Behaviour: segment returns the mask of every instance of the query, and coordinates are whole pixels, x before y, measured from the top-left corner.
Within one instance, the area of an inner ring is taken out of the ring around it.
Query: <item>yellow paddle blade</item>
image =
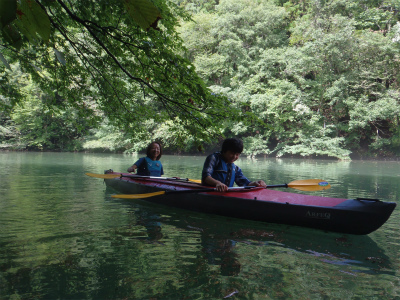
[[[320,179],[309,179],[307,180],[295,180],[288,184],[288,187],[303,191],[313,191],[326,190],[331,188],[330,184],[324,180]]]
[[[201,180],[189,179],[188,179],[190,182],[201,183]]]
[[[121,177],[121,174],[101,174],[89,173],[85,173],[85,175],[92,177],[106,179],[110,179],[117,178]]]
[[[160,191],[158,192],[149,193],[143,194],[128,194],[112,195],[111,197],[115,198],[128,199],[141,199],[155,196],[162,195],[166,193],[165,191]]]

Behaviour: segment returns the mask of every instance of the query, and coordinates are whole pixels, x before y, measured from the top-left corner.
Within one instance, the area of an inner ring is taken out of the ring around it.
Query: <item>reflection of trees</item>
[[[345,236],[306,229],[280,225],[241,221],[225,218],[199,215],[176,210],[163,211],[151,205],[145,207],[129,204],[126,208],[129,212],[122,217],[128,218],[123,226],[79,233],[75,235],[36,240],[31,242],[49,250],[51,254],[32,257],[35,249],[9,256],[8,262],[1,262],[0,288],[4,296],[16,294],[22,298],[107,299],[146,299],[151,297],[155,299],[218,299],[237,291],[237,297],[249,299],[269,296],[273,299],[289,299],[301,294],[306,298],[317,296],[334,299],[357,281],[357,286],[363,286],[375,275],[391,276],[389,263],[379,247],[367,236]],[[6,257],[5,253],[12,253],[12,245],[4,245],[0,251],[2,258]],[[358,295],[372,296],[373,288],[367,288],[357,291]],[[21,255],[32,255],[21,262]],[[376,262],[365,260],[369,257],[376,257]],[[342,299],[348,299],[348,295],[344,294]]]

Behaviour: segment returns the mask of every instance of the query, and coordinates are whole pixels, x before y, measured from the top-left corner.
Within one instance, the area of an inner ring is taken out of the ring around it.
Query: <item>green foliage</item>
[[[328,136],[305,136],[301,134],[289,145],[281,145],[281,149],[277,153],[277,157],[289,155],[299,155],[303,157],[320,157],[324,158],[328,157],[332,157],[343,160],[349,160],[350,150],[343,149],[344,139],[345,138],[339,137],[332,138]]]
[[[9,65],[9,63],[7,68],[0,69],[0,109],[5,113],[9,114],[13,107],[19,102],[23,99],[23,94],[20,89],[21,84],[25,81],[28,76],[22,74],[21,70],[19,65]]]
[[[15,132],[12,142],[20,148],[24,146],[29,149],[40,150],[50,150],[77,151],[82,149],[81,142],[82,137],[87,133],[90,127],[95,125],[96,119],[90,116],[86,117],[82,112],[72,107],[65,103],[62,104],[62,109],[53,105],[53,103],[59,101],[57,94],[53,95],[43,94],[37,86],[30,81],[24,80],[25,85],[21,90],[24,95],[25,101],[15,106],[11,115]]]
[[[86,149],[104,148],[110,151],[138,152],[144,149],[151,140],[160,140],[169,151],[182,152],[202,151],[223,137],[236,136],[244,139],[246,155],[262,155],[349,158],[350,154],[362,156],[397,155],[400,138],[399,115],[400,49],[399,0],[328,0],[251,0],[208,0],[139,1],[37,1],[29,8],[25,6],[29,0],[18,1],[17,18],[9,17],[2,31],[3,40],[0,58],[5,66],[0,65],[0,105],[7,114],[17,108],[18,113],[2,122],[12,122],[18,129],[25,120],[21,115],[38,118],[21,109],[28,104],[41,113],[48,109],[54,117],[74,126],[74,121],[61,113],[76,114],[85,120],[83,128],[100,117],[108,120],[98,129],[94,128],[85,144]],[[29,74],[40,93],[26,93],[19,83],[31,84],[18,70]],[[31,136],[37,145],[51,145]],[[29,17],[44,14],[40,21]],[[48,141],[52,139],[47,133],[44,139]],[[14,51],[6,42],[21,51]]]
[[[174,0],[175,3],[180,6],[186,8],[184,9],[194,14],[196,14],[204,12],[211,12],[215,10],[215,5],[220,1],[214,0]]]
[[[18,60],[23,71],[29,73],[36,84],[46,94],[57,94],[60,101],[51,104],[56,108],[63,109],[64,105],[72,107],[86,116],[104,114],[112,124],[126,130],[134,126],[137,132],[149,132],[141,120],[152,119],[158,126],[168,120],[178,118],[188,133],[205,140],[209,140],[217,134],[212,131],[214,124],[228,117],[234,117],[224,96],[214,96],[194,70],[194,65],[178,54],[184,52],[182,41],[174,29],[178,24],[177,16],[187,20],[187,14],[171,2],[159,1],[122,1],[118,0],[106,1],[36,1],[31,5],[29,0],[24,0],[18,3],[17,13],[19,17],[10,24],[20,36],[21,43],[16,47],[15,41],[8,39],[3,33],[3,42],[5,57],[12,62]],[[18,53],[11,46],[21,49]]]
[[[271,153],[268,149],[268,140],[264,136],[260,134],[256,134],[256,135],[243,138],[244,148],[243,154],[247,155],[251,157],[254,157],[261,154],[266,155],[272,154]]]
[[[82,144],[82,149],[86,151],[95,152],[121,152],[125,150],[131,146],[131,141],[127,140],[126,135],[122,131],[106,122],[100,125],[100,127],[92,130],[85,138]]]
[[[5,149],[15,148],[19,148],[20,145],[17,145],[15,141],[18,135],[18,132],[14,123],[12,119],[8,116],[6,116],[2,111],[0,114],[0,150]]]
[[[262,154],[314,156],[328,156],[347,160],[351,152],[370,147],[370,154],[381,147],[391,151],[392,135],[398,136],[399,100],[397,93],[399,78],[399,36],[397,8],[399,1],[346,1],[342,0],[320,1],[241,1],[221,1],[212,14],[197,14],[193,18],[197,23],[185,23],[182,27],[186,45],[195,65],[201,70],[202,77],[210,83],[214,91],[223,91],[237,108],[244,112],[253,114],[263,122],[226,123],[226,135],[239,136],[248,141],[246,151],[248,155]],[[194,42],[198,35],[206,42],[204,48]],[[218,68],[214,58],[220,56],[225,68]]]

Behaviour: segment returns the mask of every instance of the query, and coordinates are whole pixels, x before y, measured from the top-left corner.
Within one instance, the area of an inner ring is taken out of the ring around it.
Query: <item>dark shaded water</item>
[[[106,168],[123,171],[136,160],[136,156],[59,153],[0,153],[0,299],[224,299],[340,299],[400,299],[400,225],[398,207],[384,227],[367,236],[346,235],[290,226],[255,222],[202,214],[158,206],[140,200],[134,201],[116,200],[109,196],[114,192],[105,188],[102,180],[84,176],[85,172],[102,173]],[[321,178],[329,181],[333,188],[318,194],[345,198],[366,197],[398,202],[400,191],[399,162],[337,162],[329,161],[260,159],[256,161],[242,159],[237,163],[251,179],[263,178],[269,184],[279,184],[298,179]],[[162,160],[167,176],[199,178],[204,157],[164,156]]]

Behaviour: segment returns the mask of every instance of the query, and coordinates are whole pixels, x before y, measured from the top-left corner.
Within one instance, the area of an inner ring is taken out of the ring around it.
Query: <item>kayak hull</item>
[[[201,185],[179,181],[125,177],[105,180],[106,185],[123,194],[138,194],[151,193],[159,191],[167,191],[164,195],[142,199],[150,202],[200,212],[264,222],[279,223],[313,228],[336,232],[362,235],[371,233],[381,227],[388,219],[396,206],[394,202],[385,202],[374,199],[345,199],[306,195],[279,191],[270,189],[257,188],[232,192],[222,193],[216,192],[178,193],[169,191],[185,191],[202,188]]]

